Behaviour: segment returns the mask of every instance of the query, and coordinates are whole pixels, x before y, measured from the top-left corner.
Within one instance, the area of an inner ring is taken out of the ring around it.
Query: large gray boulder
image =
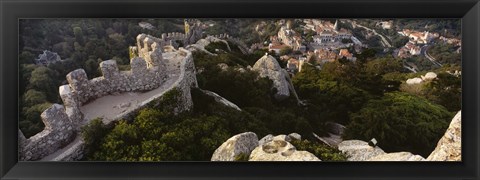
[[[447,130],[444,135],[439,141],[436,148],[434,150],[427,158],[428,161],[462,161],[461,152],[461,111],[459,111],[452,120]]]
[[[302,139],[300,134],[296,133],[291,133],[287,136],[292,140],[301,140]]]
[[[273,81],[273,85],[277,90],[276,94],[273,96],[278,100],[282,100],[288,98],[290,95],[288,82],[283,71],[275,58],[267,54],[266,54],[258,60],[253,66],[253,70],[259,72],[260,77],[267,77],[271,80]]]
[[[219,147],[215,150],[212,156],[211,161],[234,161],[236,157],[242,154],[244,154],[248,156],[252,150],[256,148],[259,144],[258,138],[256,134],[252,132],[247,132],[239,134],[238,134],[230,138]]]
[[[342,135],[344,132],[346,128],[346,127],[340,124],[332,122],[326,122],[325,124],[327,129],[329,129],[327,130],[333,134],[338,135]]]
[[[347,140],[338,144],[338,149],[344,153],[348,156],[347,160],[350,161],[365,161],[373,157],[384,154],[386,153],[380,148],[375,146],[376,147],[369,146],[367,142],[359,140]]]
[[[250,156],[249,161],[322,161],[311,153],[307,151],[297,151],[295,147],[287,141],[281,140],[273,140],[262,145],[257,147],[251,152]]]

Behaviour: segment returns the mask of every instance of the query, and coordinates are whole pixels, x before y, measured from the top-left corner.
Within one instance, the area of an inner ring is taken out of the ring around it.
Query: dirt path
[[[178,80],[178,74],[174,74],[169,77],[167,81],[159,87],[153,90],[144,93],[132,92],[128,92],[115,95],[108,95],[97,99],[79,108],[84,115],[86,123],[96,118],[103,118],[103,123],[107,124],[114,120],[118,119],[118,116],[126,112],[130,112],[140,106],[142,102],[146,101],[155,95],[162,94]]]

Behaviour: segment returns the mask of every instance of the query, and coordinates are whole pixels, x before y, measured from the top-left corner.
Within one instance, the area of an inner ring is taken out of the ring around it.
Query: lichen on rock
[[[428,161],[462,161],[461,150],[461,138],[462,140],[461,133],[461,111],[459,111],[454,117],[451,122],[447,130],[444,135],[439,141],[435,149],[427,158]]]
[[[322,161],[318,157],[307,151],[297,151],[295,147],[290,143],[284,140],[275,139],[255,148],[252,152],[250,156],[249,161]]]
[[[211,161],[234,161],[236,157],[243,153],[249,155],[252,150],[258,146],[258,138],[256,134],[252,132],[246,132],[244,133],[238,134],[230,138],[226,141],[219,147],[215,150],[212,156]]]
[[[260,77],[267,77],[271,80],[273,81],[273,85],[274,87],[277,91],[275,95],[273,96],[278,100],[282,100],[287,98],[290,96],[289,85],[287,79],[286,79],[282,69],[275,58],[267,54],[262,57],[254,64],[253,69],[254,70],[258,72]]]

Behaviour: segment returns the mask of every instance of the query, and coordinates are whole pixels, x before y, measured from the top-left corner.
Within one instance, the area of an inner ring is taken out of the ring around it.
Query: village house
[[[447,38],[443,36],[442,35],[439,39],[449,44],[451,44],[455,46],[461,46],[461,40],[456,38]]]
[[[427,31],[421,32],[417,31],[413,31],[409,29],[404,29],[400,34],[404,35],[409,37],[411,41],[417,44],[426,44],[430,42],[434,39],[439,37],[439,34],[437,33],[431,33]]]
[[[338,21],[336,21],[334,25],[329,21],[323,21],[323,22],[318,25],[317,25],[315,30],[318,34],[313,37],[313,39],[316,44],[320,44],[336,42],[340,41],[343,39],[349,39],[353,36],[352,35],[349,31],[343,28],[339,29],[338,28]]]
[[[354,55],[347,50],[349,49],[340,49],[340,51],[338,57],[339,58],[343,58],[344,56],[347,60],[354,61],[356,60],[356,57],[352,56]]]
[[[269,51],[274,51],[276,55],[280,54],[280,52],[283,48],[290,47],[284,44],[275,44],[275,45],[272,43],[270,43],[268,47],[268,51],[271,52]]]
[[[376,26],[379,26],[383,28],[381,29],[391,29],[392,27],[393,21],[391,20],[389,21],[384,21],[378,22],[377,21]]]
[[[153,30],[155,27],[149,23],[147,22],[140,22],[139,25],[141,28],[146,29]]]
[[[288,60],[287,63],[287,71],[290,72],[294,72],[298,70],[299,62],[299,60],[292,58]]]
[[[296,51],[300,51],[304,52],[306,49],[307,48],[303,45],[302,44],[303,41],[300,35],[299,35],[294,31],[293,30],[286,27],[287,26],[282,26],[279,31],[277,35],[278,35],[278,40],[282,42],[284,44],[291,47],[292,49]]]
[[[37,59],[35,59],[35,64],[42,65],[46,66],[47,65],[51,63],[54,63],[58,61],[61,61],[61,59],[59,55],[57,53],[46,50],[44,50],[42,54],[39,55]]]
[[[407,42],[406,45],[399,49],[397,56],[401,58],[407,58],[412,56],[413,55],[420,55],[421,53],[421,47],[420,47],[412,42]]]
[[[336,60],[337,58],[337,52],[336,54],[333,50],[327,49],[316,49],[314,52],[317,57],[317,59],[316,57],[318,63],[322,64],[326,62],[332,62]]]

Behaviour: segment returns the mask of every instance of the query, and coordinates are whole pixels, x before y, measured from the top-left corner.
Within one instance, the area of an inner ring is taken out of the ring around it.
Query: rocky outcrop
[[[242,154],[249,155],[250,155],[250,152],[258,146],[258,138],[256,134],[252,132],[246,132],[234,136],[230,138],[219,147],[215,150],[212,156],[211,161],[234,161],[236,157]]]
[[[363,141],[359,140],[348,140],[342,142],[338,145],[338,149],[347,155],[347,160],[350,161],[425,161],[425,158],[419,155],[415,155],[409,152],[403,152],[385,153],[380,147],[374,146],[370,146],[368,142]]]
[[[437,74],[433,72],[429,72],[424,75],[426,76],[421,75],[423,76],[421,76],[422,80],[426,81],[424,80],[432,80],[436,78],[437,76]]]
[[[260,77],[267,77],[271,80],[273,81],[273,85],[276,89],[277,91],[275,95],[274,95],[277,100],[282,100],[288,98],[290,95],[288,82],[282,69],[275,58],[267,54],[266,54],[262,57],[254,64],[253,69],[254,70],[258,72]]]
[[[200,90],[204,93],[214,98],[216,102],[218,102],[224,104],[224,105],[235,109],[239,111],[241,111],[241,109],[235,104],[231,102],[219,95],[211,91],[205,90]]]
[[[262,145],[272,141],[277,140],[291,142],[293,140],[301,140],[301,135],[297,133],[291,133],[288,135],[280,135],[274,136],[271,134],[267,135],[261,139],[259,141],[259,145]]]
[[[417,77],[418,78],[412,78],[407,80],[406,83],[409,85],[419,84],[423,82],[423,80],[422,79]]]
[[[332,122],[326,122],[325,125],[327,130],[331,133],[337,135],[342,135],[344,132],[346,128],[344,125]]]
[[[339,143],[341,143],[343,140],[342,136],[346,128],[346,127],[340,124],[332,122],[327,122],[326,121],[325,126],[328,132],[328,136],[325,136],[321,137],[314,133],[313,134],[314,137],[323,142],[327,145],[334,148],[337,148]]]
[[[264,137],[259,142],[255,133],[249,132],[239,134],[232,137],[225,142],[218,148],[215,151],[211,159],[213,161],[233,161],[241,155],[249,155],[249,161],[319,161],[321,160],[311,153],[306,151],[297,151],[295,147],[289,142],[294,139],[301,140],[301,136],[297,133],[292,133],[288,135],[282,135],[274,136],[270,134]]]
[[[375,156],[367,160],[368,161],[426,161],[424,160],[426,159],[419,155],[415,155],[409,152],[398,152],[394,153],[388,153]]]
[[[344,141],[339,144],[338,145],[338,149],[344,153],[348,156],[347,160],[350,161],[365,161],[376,156],[385,154],[385,152],[381,149],[382,148],[369,146],[367,142],[359,140],[346,140],[348,141]]]
[[[287,136],[291,139],[294,140],[301,140],[302,139],[300,134],[296,133],[291,133]]]
[[[452,120],[447,130],[444,135],[439,141],[436,148],[434,150],[427,158],[428,161],[461,161],[462,158],[461,155],[461,111],[459,111]]]
[[[274,137],[272,134],[269,134],[267,135],[261,139],[259,140],[259,144],[260,146],[263,145],[268,142],[272,141]]]
[[[437,74],[433,72],[429,72],[424,75],[420,75],[422,76],[418,77],[407,79],[406,83],[409,85],[421,84],[422,83],[426,81],[430,81],[436,78],[437,78]]]
[[[297,151],[295,147],[287,141],[281,140],[273,140],[262,145],[255,148],[250,155],[249,161],[322,161],[311,153],[307,151]]]

